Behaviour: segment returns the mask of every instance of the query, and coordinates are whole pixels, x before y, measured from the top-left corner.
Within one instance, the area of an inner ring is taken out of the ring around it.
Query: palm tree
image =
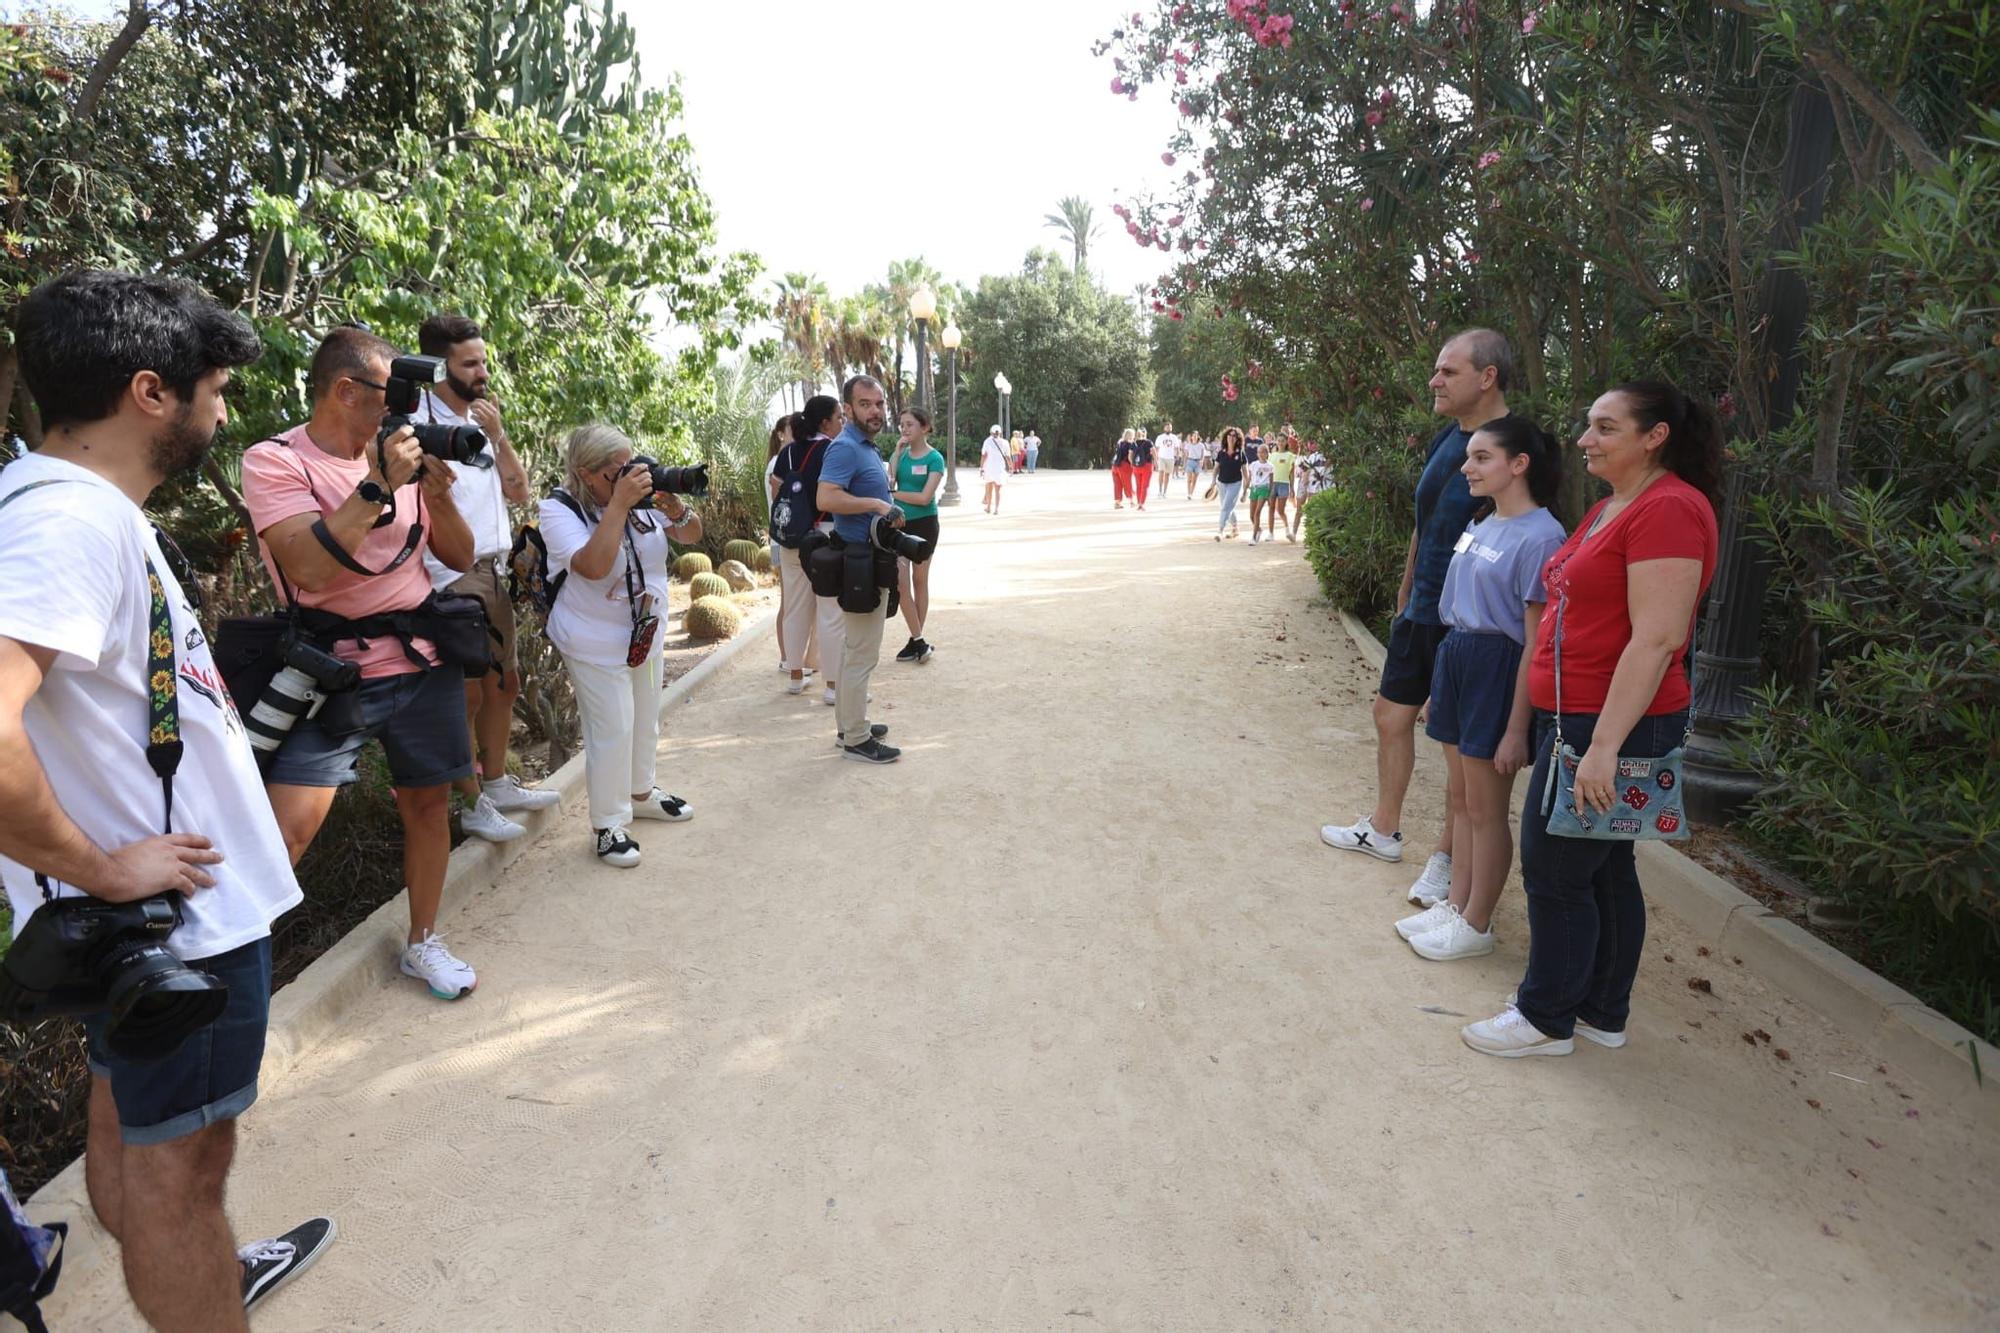
[[[1085,271],[1089,244],[1101,230],[1095,222],[1093,206],[1080,196],[1067,196],[1060,201],[1058,213],[1046,215],[1045,226],[1058,230],[1070,240],[1074,253],[1074,269],[1079,275]]]
[[[778,296],[772,313],[779,323],[784,342],[798,357],[803,370],[800,386],[802,399],[811,395],[817,383],[817,372],[823,364],[821,330],[831,298],[824,282],[809,274],[795,272],[786,274],[778,280]]]
[[[910,299],[919,287],[929,285],[935,292],[943,283],[942,275],[921,258],[891,262],[886,283],[871,287],[868,294],[874,298],[880,310],[885,344],[893,353],[893,369],[887,383],[890,411],[899,414],[903,403],[902,378],[906,341],[910,332],[907,312]]]

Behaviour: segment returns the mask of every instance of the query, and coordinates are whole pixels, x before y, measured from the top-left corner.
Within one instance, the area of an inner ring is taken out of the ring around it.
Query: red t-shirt
[[[1714,573],[1718,547],[1717,521],[1712,505],[1702,493],[1671,473],[1653,483],[1594,536],[1586,536],[1605,502],[1600,502],[1544,565],[1543,578],[1549,594],[1549,610],[1541,617],[1529,677],[1530,701],[1537,709],[1555,710],[1554,641],[1557,603],[1568,593],[1562,612],[1563,644],[1562,705],[1565,712],[1594,714],[1602,711],[1618,661],[1632,636],[1628,610],[1627,565],[1650,560],[1676,558],[1701,560],[1701,590],[1705,593]],[[1685,639],[1645,714],[1667,714],[1687,707],[1691,694],[1682,661]]]

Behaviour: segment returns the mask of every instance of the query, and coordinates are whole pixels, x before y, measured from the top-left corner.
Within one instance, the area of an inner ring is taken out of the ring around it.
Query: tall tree
[[[1056,230],[1068,239],[1073,249],[1075,270],[1080,274],[1086,270],[1089,246],[1102,229],[1094,220],[1094,207],[1081,196],[1066,196],[1059,203],[1057,213],[1046,215],[1045,226]]]

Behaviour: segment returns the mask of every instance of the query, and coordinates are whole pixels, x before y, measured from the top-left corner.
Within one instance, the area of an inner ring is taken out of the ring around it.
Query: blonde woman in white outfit
[[[567,440],[564,487],[540,504],[540,529],[547,544],[550,570],[567,575],[547,620],[548,637],[564,658],[579,706],[595,853],[608,864],[626,868],[638,864],[641,851],[627,831],[634,818],[676,821],[692,818],[692,806],[655,786],[661,686],[658,630],[667,605],[669,533],[684,543],[701,538],[701,519],[675,495],[654,493],[646,469],[631,467],[635,451],[629,439],[613,427],[594,423],[573,431]]]
[[[1008,443],[1002,436],[1000,426],[995,423],[982,447],[981,477],[984,484],[983,507],[990,513],[998,514],[1002,488],[1008,473]]]

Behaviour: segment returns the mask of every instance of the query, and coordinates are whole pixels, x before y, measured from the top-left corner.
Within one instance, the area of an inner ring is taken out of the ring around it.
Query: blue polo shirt
[[[1456,544],[1469,523],[1476,504],[1461,470],[1465,460],[1470,434],[1454,423],[1434,438],[1416,488],[1415,499],[1417,545],[1412,591],[1405,615],[1411,621],[1432,625],[1442,625],[1439,603]]]
[[[889,478],[884,461],[871,440],[850,422],[828,447],[820,475],[820,481],[839,486],[854,496],[889,501],[892,495]],[[834,516],[834,530],[847,542],[867,541],[873,514],[840,514]]]

